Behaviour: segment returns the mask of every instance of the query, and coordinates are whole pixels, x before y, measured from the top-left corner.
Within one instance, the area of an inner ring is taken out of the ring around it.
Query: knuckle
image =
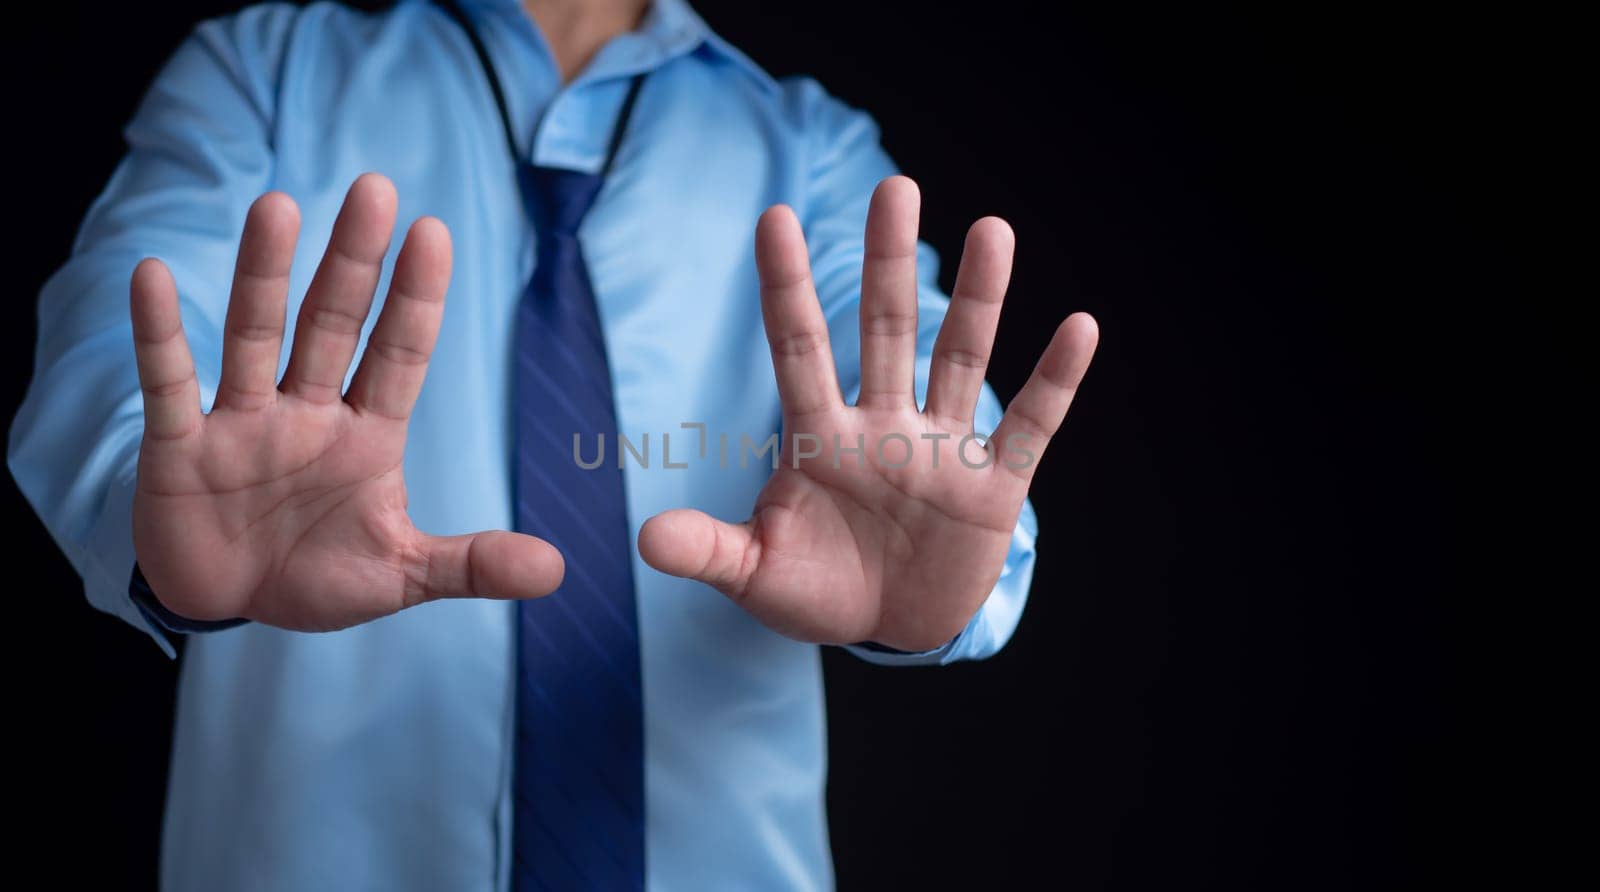
[[[772,352],[776,355],[788,358],[796,358],[809,356],[821,352],[827,343],[826,335],[812,331],[804,331],[778,337],[771,341]]]
[[[309,307],[305,312],[304,319],[309,326],[338,335],[347,336],[358,334],[365,320],[364,316],[339,307],[329,306]]]
[[[147,384],[143,386],[143,392],[149,397],[160,399],[183,395],[196,381],[192,374],[180,379],[171,381]]]
[[[1015,429],[1012,433],[1019,434],[1036,439],[1046,439],[1051,435],[1053,428],[1044,424],[1039,418],[1027,411],[1018,411],[1012,419]]]
[[[422,366],[428,363],[430,356],[428,352],[393,341],[378,341],[369,343],[369,348],[382,360],[401,366],[414,367]]]
[[[384,255],[381,250],[373,256],[364,256],[337,238],[329,245],[328,253],[332,258],[349,265],[365,270],[370,270],[381,267]]]
[[[226,384],[221,388],[226,399],[218,401],[226,403],[227,407],[235,411],[248,412],[267,408],[275,402],[277,393],[276,388],[243,386],[235,384]]]
[[[273,342],[281,338],[282,332],[281,326],[262,324],[238,322],[228,325],[225,336],[234,340],[255,343]]]
[[[896,310],[881,310],[862,315],[862,328],[865,333],[872,336],[882,336],[899,337],[912,334],[916,331],[917,318],[915,314]]]
[[[947,349],[939,352],[939,358],[950,364],[968,369],[981,370],[985,369],[989,360],[988,354],[964,349]]]

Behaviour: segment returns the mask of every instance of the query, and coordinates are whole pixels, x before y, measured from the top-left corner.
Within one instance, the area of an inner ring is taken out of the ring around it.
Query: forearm
[[[269,185],[272,157],[262,104],[266,95],[262,47],[239,44],[276,37],[254,26],[281,14],[269,10],[203,24],[171,57],[125,130],[128,151],[79,228],[71,256],[38,294],[38,333],[33,378],[10,430],[7,463],[19,487],[82,578],[89,603],[149,632],[170,653],[172,649],[160,629],[129,597],[133,563],[132,506],[144,417],[129,317],[129,282],[135,266],[146,256],[162,257],[175,276],[203,404],[209,407],[220,372],[220,332],[239,225],[252,198]]]

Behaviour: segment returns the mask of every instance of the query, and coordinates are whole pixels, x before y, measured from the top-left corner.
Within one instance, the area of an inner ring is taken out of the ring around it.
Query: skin
[[[845,405],[838,386],[825,320],[813,287],[803,234],[792,210],[778,205],[761,216],[755,237],[764,319],[782,403],[784,431],[812,433],[827,447],[803,461],[791,435],[779,468],[760,494],[750,520],[734,525],[691,510],[668,511],[647,521],[640,532],[640,554],[655,569],[706,582],[736,601],[770,628],[803,641],[846,643],[870,640],[911,652],[934,648],[961,632],[997,582],[1037,460],[1064,417],[1097,342],[1097,327],[1085,313],[1067,317],[991,439],[1012,449],[987,462],[974,445],[965,453],[975,469],[954,456],[956,442],[974,431],[974,415],[1010,271],[1014,241],[1010,227],[999,218],[982,218],[970,228],[950,307],[936,340],[925,408],[919,412],[913,391],[917,325],[915,253],[920,195],[910,179],[891,176],[874,193],[866,226],[860,323],[862,380],[856,406]],[[831,453],[835,435],[843,445],[868,443],[864,461]],[[948,434],[937,467],[927,434]],[[903,445],[875,446],[896,433],[915,444],[908,457]]]
[[[141,569],[167,608],[198,621],[242,617],[293,631],[342,629],[442,597],[533,598],[555,591],[564,573],[562,556],[544,540],[503,530],[444,537],[419,532],[408,518],[402,467],[407,428],[445,307],[451,264],[451,236],[436,217],[419,218],[405,236],[385,303],[349,388],[341,392],[393,233],[398,198],[390,181],[368,173],[352,184],[298,316],[291,359],[281,380],[276,380],[300,212],[287,194],[268,192],[251,206],[241,239],[224,332],[222,372],[212,411],[204,414],[172,276],[158,259],[146,259],[133,271],[130,308],[146,417],[132,514],[134,543]],[[996,459],[976,470],[955,459],[955,443],[973,430],[973,417],[1011,268],[1014,234],[1000,218],[981,218],[968,233],[950,307],[935,344],[926,405],[914,402],[918,188],[905,177],[890,177],[873,194],[866,227],[861,308],[861,396],[853,407],[842,400],[801,227],[790,207],[774,205],[756,223],[756,249],[763,312],[788,438],[781,463],[743,523],[729,523],[692,510],[670,510],[647,520],[639,533],[639,553],[652,568],[716,587],[773,630],[810,643],[871,641],[912,652],[937,647],[964,629],[998,579],[1030,480],[1070,404],[1097,344],[1097,325],[1081,312],[1065,319],[992,437]],[[865,458],[800,457],[793,434],[812,433],[819,443],[869,443]],[[914,442],[907,464],[903,447],[872,448],[890,433]],[[946,434],[938,464],[924,434]],[[577,65],[588,60],[577,44],[563,44]],[[570,11],[585,5],[568,2],[530,5]]]
[[[554,56],[563,83],[570,82],[613,36],[629,31],[638,25],[648,8],[648,0],[523,0],[522,7],[533,20]]]

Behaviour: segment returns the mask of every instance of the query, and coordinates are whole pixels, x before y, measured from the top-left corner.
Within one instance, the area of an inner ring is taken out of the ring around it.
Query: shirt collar
[[[779,89],[776,81],[755,62],[712,30],[686,0],[653,0],[636,34],[656,44],[662,53],[663,60],[695,51],[728,62],[746,73],[764,89],[771,91]],[[523,16],[520,0],[458,0],[464,9],[482,8]]]

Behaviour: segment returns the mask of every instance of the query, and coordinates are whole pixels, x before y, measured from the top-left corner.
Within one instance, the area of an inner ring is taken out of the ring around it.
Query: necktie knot
[[[557,234],[576,236],[581,221],[594,203],[603,184],[602,175],[523,163],[518,166],[518,175],[526,208],[538,236]]]

